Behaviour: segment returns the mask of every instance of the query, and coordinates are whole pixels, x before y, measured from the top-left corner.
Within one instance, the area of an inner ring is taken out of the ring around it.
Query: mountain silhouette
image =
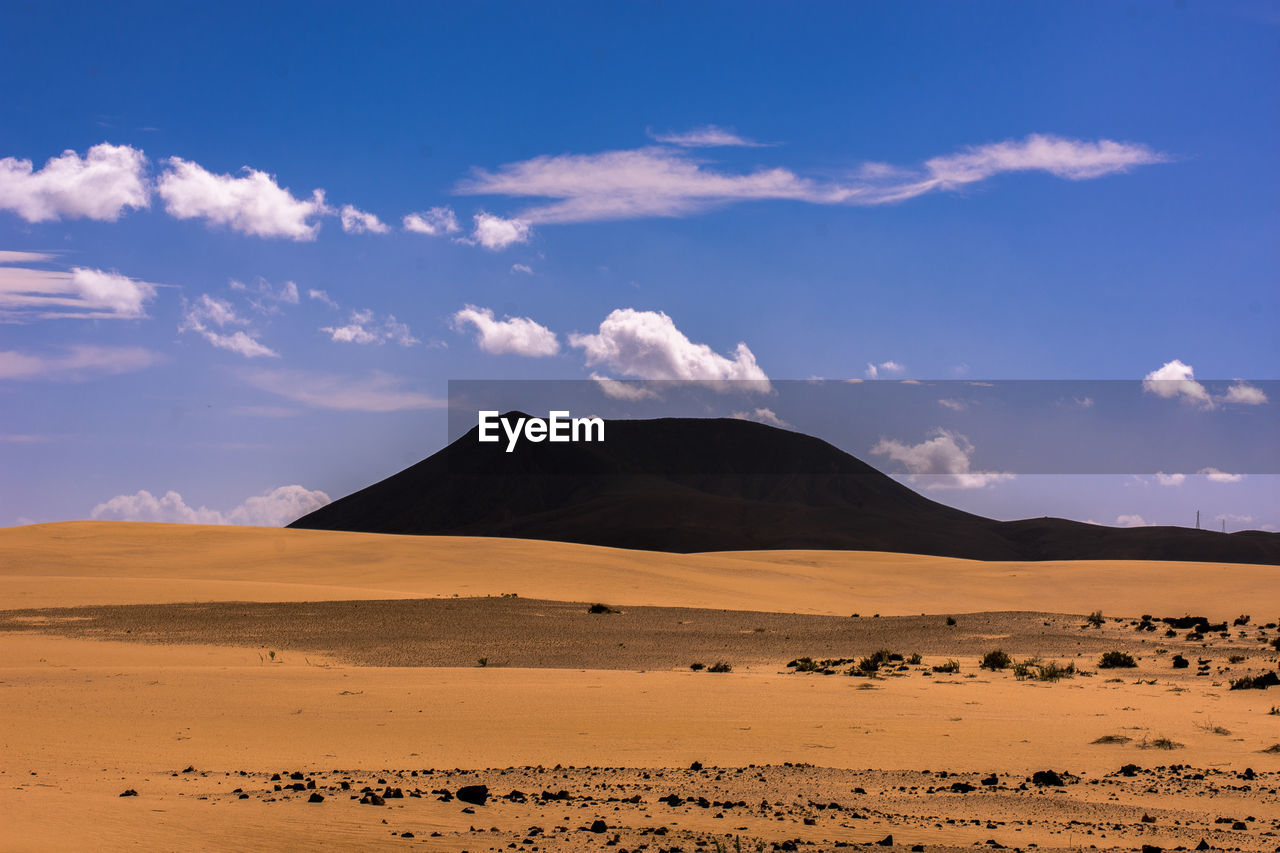
[[[504,442],[480,443],[475,428],[439,452],[405,470],[297,519],[289,527],[396,534],[512,537],[681,553],[732,550],[819,549],[890,551],[989,560],[1147,559],[1280,564],[1280,535],[1251,530],[1229,534],[1175,527],[1112,528],[1051,517],[1000,522],[931,501],[854,457],[817,438],[745,420],[666,418],[608,421],[604,443],[520,443],[509,453]]]

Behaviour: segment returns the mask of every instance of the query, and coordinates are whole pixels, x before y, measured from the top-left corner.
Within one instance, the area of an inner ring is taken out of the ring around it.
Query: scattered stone
[[[485,805],[489,795],[488,787],[482,784],[480,785],[474,785],[464,786],[458,789],[455,795],[460,801],[481,806]]]
[[[118,796],[123,797],[138,797],[138,792],[133,789],[127,789]]]
[[[310,803],[321,803],[325,801],[325,797],[317,792],[314,792],[309,796],[308,801]]]

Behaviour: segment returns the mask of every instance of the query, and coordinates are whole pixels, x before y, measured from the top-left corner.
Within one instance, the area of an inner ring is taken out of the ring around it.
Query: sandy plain
[[[994,563],[860,552],[777,552],[671,555],[538,542],[114,523],[72,523],[0,530],[0,850],[144,849],[715,850],[833,849],[868,844],[884,849],[1196,849],[1277,850],[1280,840],[1280,688],[1231,690],[1234,680],[1276,671],[1280,590],[1276,567],[1174,563]],[[983,655],[998,647],[1013,657],[1078,670],[1055,681],[979,667]],[[902,655],[867,678],[843,674],[880,648]],[[1223,630],[1174,629],[1158,619],[1191,614],[1226,623]],[[787,664],[805,657],[845,661],[808,673]],[[1107,651],[1129,653],[1136,667],[1099,668]],[[467,785],[488,786],[483,806],[456,799]],[[588,613],[590,603],[605,603],[618,613]],[[689,669],[729,662],[730,673]]]

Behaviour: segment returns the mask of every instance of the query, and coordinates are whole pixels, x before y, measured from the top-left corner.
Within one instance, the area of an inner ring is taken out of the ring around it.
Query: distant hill
[[[494,536],[570,542],[679,553],[733,550],[818,549],[891,551],[990,560],[1136,559],[1280,564],[1280,534],[1250,531],[1229,534],[1175,527],[1112,528],[1053,518],[1000,522],[931,501],[850,455],[817,438],[741,419],[609,420],[604,443],[521,443],[509,454],[503,444],[479,443],[475,429],[424,461],[296,520],[290,527],[400,534]]]

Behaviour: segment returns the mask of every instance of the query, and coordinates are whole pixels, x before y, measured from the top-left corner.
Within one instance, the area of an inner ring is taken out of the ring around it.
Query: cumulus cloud
[[[29,381],[41,380],[82,381],[101,375],[112,375],[142,370],[158,362],[160,358],[157,354],[142,348],[76,345],[57,355],[35,354],[12,350],[0,352],[0,380]]]
[[[364,344],[382,344],[393,341],[405,347],[420,343],[419,339],[413,337],[407,324],[396,321],[394,315],[388,315],[381,321],[377,320],[373,311],[366,309],[352,311],[348,324],[336,327],[322,327],[320,331],[327,333],[333,342]]]
[[[278,237],[301,241],[314,240],[321,225],[314,220],[333,212],[325,203],[323,190],[315,189],[309,199],[296,199],[289,189],[280,187],[273,176],[246,166],[243,177],[212,173],[195,163],[172,157],[167,161],[168,169],[158,178],[157,191],[165,202],[167,213],[179,219],[203,219],[213,225],[225,226],[244,234],[263,237]]]
[[[584,350],[587,367],[608,366],[622,375],[643,379],[716,381],[723,380],[750,380],[758,390],[769,390],[768,378],[745,343],[739,343],[730,358],[716,353],[708,345],[693,342],[677,328],[672,319],[662,312],[627,309],[614,309],[603,321],[595,334],[570,334],[570,346]]]
[[[518,273],[516,272],[532,275],[533,271],[531,267],[525,264],[515,263],[510,269],[510,273]]]
[[[376,371],[365,376],[349,376],[315,373],[293,370],[258,370],[243,374],[244,381],[252,387],[313,408],[381,413],[417,410],[444,407],[447,403],[420,392],[405,387],[405,382],[400,378]]]
[[[201,506],[197,508],[189,506],[178,492],[171,490],[159,498],[144,489],[130,495],[119,495],[94,507],[91,513],[92,519],[197,524],[222,524],[276,527],[282,527],[302,516],[332,502],[324,491],[306,489],[299,485],[282,486],[258,496],[251,497],[232,509],[224,512]]]
[[[867,378],[872,379],[877,379],[881,377],[881,374],[890,375],[899,375],[906,370],[906,366],[891,360],[879,364],[869,363],[864,373]]]
[[[405,230],[430,236],[440,236],[457,233],[461,231],[456,215],[450,207],[434,207],[426,211],[411,213],[403,217],[402,223]]]
[[[657,133],[651,130],[647,131],[648,135],[657,142],[684,147],[766,147],[767,143],[761,143],[742,137],[732,130],[720,127],[713,124],[709,124],[683,132],[675,132]]]
[[[118,146],[104,143],[91,147],[83,158],[71,149],[49,160],[36,172],[31,161],[9,157],[0,159],[0,209],[12,211],[28,222],[55,221],[64,218],[86,218],[104,221],[116,221],[126,209],[138,209],[149,207],[149,192],[144,175],[146,162],[143,152],[126,145]]]
[[[1115,526],[1122,527],[1138,527],[1153,526],[1140,515],[1134,514],[1123,514],[1116,517]]]
[[[744,173],[719,171],[681,149],[661,146],[587,154],[546,155],[503,165],[493,170],[477,169],[455,189],[461,194],[550,199],[548,203],[521,210],[519,218],[535,225],[661,216],[684,216],[731,203],[765,200],[789,200],[820,204],[874,205],[897,202],[933,192],[955,190],[1006,172],[1041,171],[1066,179],[1081,180],[1127,171],[1137,166],[1164,162],[1167,158],[1144,145],[1107,140],[1093,141],[1067,139],[1036,133],[1020,139],[973,147],[908,168],[866,162],[833,179],[804,177],[784,167],[767,167]]]
[[[1187,475],[1179,473],[1166,474],[1158,471],[1155,475],[1157,481],[1161,486],[1170,487],[1174,487],[1182,485],[1185,481]]]
[[[343,231],[349,233],[370,233],[381,234],[386,233],[391,229],[374,214],[360,210],[348,203],[340,209],[340,218]]]
[[[964,411],[967,407],[966,401],[949,398],[938,399],[938,404],[954,411]]]
[[[527,243],[531,235],[530,223],[518,218],[507,219],[487,213],[482,212],[474,216],[474,230],[470,238],[458,238],[457,241],[468,245],[479,245],[491,251],[500,251],[518,243]]]
[[[923,442],[913,445],[890,439],[881,439],[871,450],[872,454],[885,456],[907,468],[909,482],[919,483],[930,489],[969,489],[982,488],[992,484],[1014,479],[1014,474],[1006,472],[972,471],[972,458],[975,448],[965,436],[941,428],[936,430]]]
[[[232,305],[226,301],[204,293],[197,301],[185,305],[184,315],[178,329],[180,333],[195,332],[215,347],[239,354],[247,358],[264,357],[279,357],[278,353],[261,343],[255,335],[243,328],[227,331],[231,327],[248,325],[248,321],[237,314]]]
[[[1207,467],[1199,470],[1197,473],[1206,477],[1210,482],[1221,483],[1238,483],[1245,479],[1245,475],[1228,473],[1212,467]]]
[[[1261,405],[1269,402],[1266,394],[1260,389],[1242,380],[1237,380],[1228,389],[1227,393],[1221,398],[1223,402],[1230,404],[1255,405]]]
[[[471,305],[467,305],[453,315],[454,328],[463,332],[468,325],[476,330],[476,341],[481,350],[493,354],[513,354],[531,357],[541,357],[554,355],[559,352],[560,344],[555,333],[529,318],[521,317],[506,317],[500,321],[495,319],[492,310]]]
[[[1144,376],[1143,387],[1144,391],[1168,399],[1178,398],[1206,409],[1213,408],[1214,404],[1210,395],[1203,385],[1194,380],[1194,371],[1191,365],[1186,364],[1175,358]]]
[[[793,426],[781,418],[770,408],[761,407],[748,411],[735,412],[730,416],[735,419],[752,421],[781,428],[789,429]]]
[[[37,262],[52,259],[51,255],[35,253],[0,253],[0,322],[22,322],[47,319],[137,319],[146,317],[145,304],[155,297],[158,285],[134,279],[119,273],[84,267],[74,267],[68,271],[39,269],[6,265],[9,256],[22,256]]]

